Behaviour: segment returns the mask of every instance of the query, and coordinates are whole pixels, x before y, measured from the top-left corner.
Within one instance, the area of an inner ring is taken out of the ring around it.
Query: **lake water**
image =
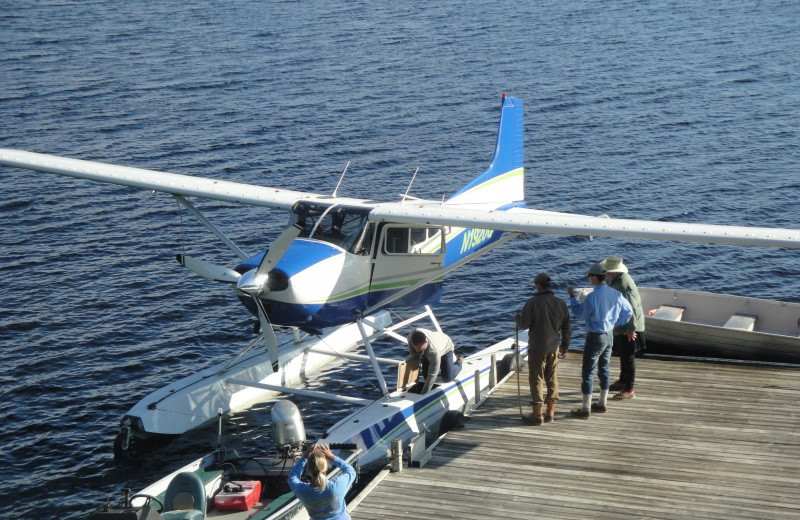
[[[180,173],[317,192],[332,192],[347,161],[352,161],[340,194],[396,201],[419,166],[412,195],[437,199],[450,194],[488,166],[494,147],[502,92],[525,101],[526,190],[529,207],[615,217],[798,228],[800,224],[800,3],[789,1],[545,1],[503,5],[477,2],[244,2],[0,1],[0,146]],[[112,445],[121,415],[143,396],[172,380],[228,358],[252,337],[252,321],[228,289],[196,277],[175,263],[174,254],[183,252],[225,265],[236,264],[230,252],[166,195],[4,168],[0,170],[0,360],[0,457],[6,476],[0,487],[0,518],[78,519],[124,486],[137,490],[166,471],[207,451],[214,439],[211,430],[185,436],[133,463],[114,461]],[[450,274],[437,317],[465,353],[513,334],[511,317],[531,291],[530,280],[539,270],[581,284],[588,265],[614,253],[624,257],[639,285],[694,289],[800,302],[800,254],[795,250],[530,235]],[[253,253],[267,245],[285,223],[285,214],[200,200],[198,207],[245,251]],[[267,446],[268,404],[225,421],[226,436],[249,448]],[[318,386],[374,397],[367,371],[351,366],[347,375],[320,380]],[[317,432],[348,409],[338,408],[307,418],[310,431]],[[582,330],[576,325],[575,346],[583,342]]]

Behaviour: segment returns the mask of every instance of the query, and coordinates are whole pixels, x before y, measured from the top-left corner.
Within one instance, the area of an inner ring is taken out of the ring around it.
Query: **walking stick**
[[[516,373],[518,396],[518,404],[521,418],[525,416],[522,409],[521,400],[520,372],[521,368],[520,361],[520,350],[518,337],[519,335],[519,328],[515,321],[515,343],[514,343],[516,354],[515,353],[516,361]]]

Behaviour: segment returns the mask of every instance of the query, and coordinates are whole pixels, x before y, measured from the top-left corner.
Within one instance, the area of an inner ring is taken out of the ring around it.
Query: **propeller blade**
[[[261,331],[264,337],[273,371],[276,372],[279,368],[278,346],[277,339],[272,326],[268,318],[262,302],[258,297],[253,296],[258,312],[259,321],[261,325]]]
[[[251,270],[245,273],[238,279],[237,288],[241,291],[255,298],[264,294],[266,290],[266,286],[268,279],[268,274],[274,267],[289,247],[295,238],[299,235],[301,228],[293,225],[287,228],[273,241],[268,250],[262,259],[257,269]]]
[[[177,254],[176,259],[180,264],[196,274],[210,280],[229,283],[237,283],[241,275],[237,272],[231,269],[204,261],[182,254]]]
[[[300,233],[302,229],[298,226],[292,225],[285,229],[272,243],[257,269],[256,276],[269,273],[274,267],[289,247],[293,241]]]

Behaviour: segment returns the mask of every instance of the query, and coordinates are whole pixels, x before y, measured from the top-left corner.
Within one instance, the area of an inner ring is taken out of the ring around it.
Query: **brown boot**
[[[542,403],[532,404],[532,413],[529,415],[523,418],[526,423],[531,424],[535,426],[539,426],[543,423],[542,410]]]
[[[555,401],[550,400],[546,404],[546,412],[544,416],[544,422],[552,422],[554,419],[554,415]]]

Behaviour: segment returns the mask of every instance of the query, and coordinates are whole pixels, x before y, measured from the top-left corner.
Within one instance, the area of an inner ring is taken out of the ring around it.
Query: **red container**
[[[223,489],[216,495],[214,500],[215,508],[219,510],[238,511],[246,511],[253,507],[260,497],[261,491],[261,481],[232,481],[223,485]]]

